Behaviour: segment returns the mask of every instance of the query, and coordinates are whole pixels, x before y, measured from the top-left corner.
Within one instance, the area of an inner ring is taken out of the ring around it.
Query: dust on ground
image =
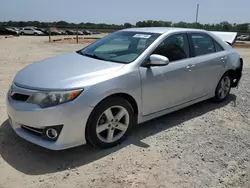
[[[24,36],[16,38],[0,39],[0,112],[0,188],[20,187],[31,188],[35,187],[44,188],[56,187],[60,188],[67,187],[108,187],[112,188],[129,187],[140,187],[144,188],[151,187],[184,188],[219,187],[223,188],[250,187],[250,112],[250,49],[238,49],[245,61],[243,76],[239,90],[233,89],[232,93],[227,101],[221,104],[215,104],[210,101],[206,101],[140,125],[136,126],[131,134],[124,143],[117,147],[105,150],[95,149],[87,145],[63,151],[51,151],[32,144],[18,137],[9,126],[5,108],[5,97],[9,86],[16,72],[28,65],[36,61],[63,53],[75,51],[82,48],[85,44],[71,44],[47,43],[48,37],[34,37]]]

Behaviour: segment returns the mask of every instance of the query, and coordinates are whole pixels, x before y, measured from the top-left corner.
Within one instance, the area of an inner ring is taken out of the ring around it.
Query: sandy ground
[[[32,144],[18,137],[12,130],[8,122],[5,107],[5,96],[15,74],[19,70],[35,61],[59,54],[80,49],[83,45],[70,44],[46,43],[48,37],[24,37],[0,39],[0,143],[0,188],[23,187],[27,188],[74,187],[107,187],[114,188],[128,187],[193,188],[214,187],[229,188],[250,187],[250,112],[250,49],[238,49],[245,60],[244,76],[238,90],[234,89],[228,101],[221,104],[215,104],[210,101],[206,101],[135,127],[133,132],[122,145],[108,150],[98,150],[87,145],[63,151],[56,152],[47,150]]]

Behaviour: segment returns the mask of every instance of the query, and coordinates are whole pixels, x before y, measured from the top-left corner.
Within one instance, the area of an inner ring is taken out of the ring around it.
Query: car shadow
[[[148,137],[175,126],[177,126],[184,122],[192,119],[219,108],[225,106],[231,102],[236,100],[236,96],[231,94],[225,102],[221,103],[214,103],[209,100],[205,101],[199,103],[183,109],[150,121],[136,126],[134,127],[132,132],[128,138],[119,146],[104,150],[94,148],[88,145],[81,146],[61,151],[54,151],[48,150],[28,142],[16,135],[10,126],[7,119],[0,127],[0,155],[7,163],[20,172],[30,175],[38,175],[66,170],[69,168],[76,168],[100,159],[127,146],[131,144],[141,147],[149,147],[151,146],[140,141]]]

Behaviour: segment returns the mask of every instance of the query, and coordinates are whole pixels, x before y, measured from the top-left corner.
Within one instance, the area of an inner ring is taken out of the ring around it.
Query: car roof
[[[144,32],[157,33],[162,34],[167,32],[186,31],[200,31],[204,32],[206,30],[195,29],[187,28],[183,28],[167,27],[143,27],[139,28],[134,28],[124,29],[121,31],[127,31],[140,32]]]

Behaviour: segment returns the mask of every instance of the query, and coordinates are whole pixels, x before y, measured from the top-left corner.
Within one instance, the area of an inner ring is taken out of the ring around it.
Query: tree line
[[[126,23],[118,25],[118,24],[93,23],[88,22],[86,23],[69,23],[65,21],[51,22],[28,21],[24,22],[25,21],[16,21],[0,22],[0,26],[5,26],[20,27],[31,26],[43,28],[53,27],[64,28],[76,28],[97,29],[112,29],[116,30],[125,28],[140,27],[172,27],[191,28],[195,28],[208,30],[225,31],[249,32],[250,32],[249,24],[247,23],[240,24],[234,23],[230,23],[226,21],[224,21],[220,23],[214,24],[209,24],[193,23],[181,22],[175,23],[168,21],[164,21],[148,20],[146,21],[140,21],[138,22],[134,25],[130,23]]]

